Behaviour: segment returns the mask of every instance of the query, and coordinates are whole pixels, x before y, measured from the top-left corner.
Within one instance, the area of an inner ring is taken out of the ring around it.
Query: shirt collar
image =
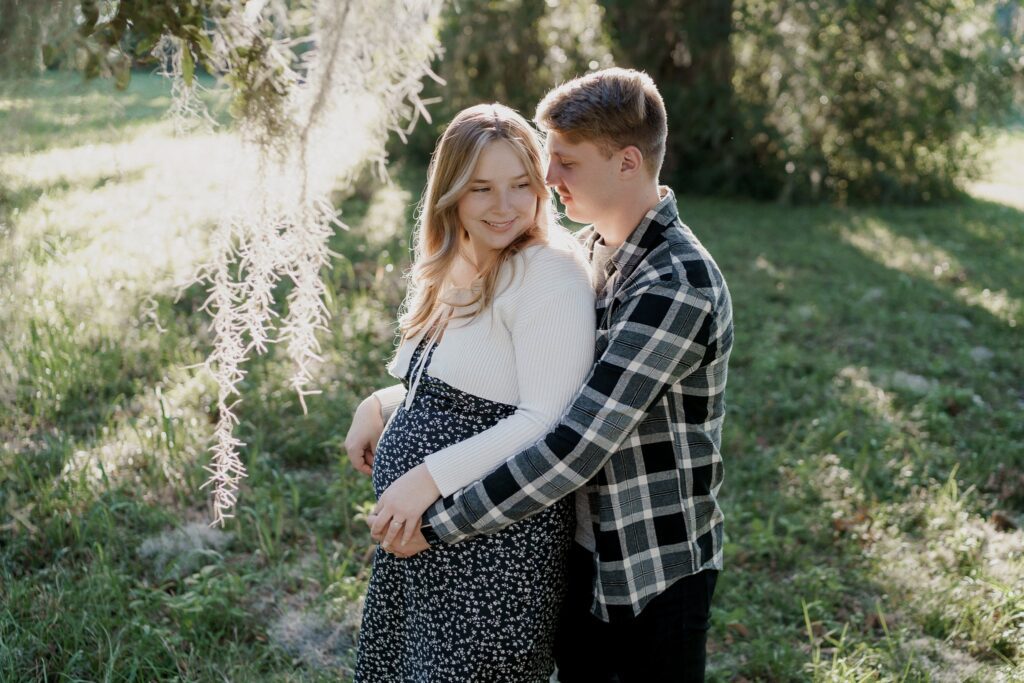
[[[667,186],[659,186],[660,201],[646,213],[644,217],[626,240],[612,255],[606,266],[610,275],[613,268],[621,273],[629,273],[659,238],[665,228],[673,224],[678,219],[678,211],[674,192]],[[589,253],[593,254],[593,246],[602,239],[595,229],[591,226],[592,233],[586,241]]]

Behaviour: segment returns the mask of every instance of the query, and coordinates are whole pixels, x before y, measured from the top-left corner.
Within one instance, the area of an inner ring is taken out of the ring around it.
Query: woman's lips
[[[515,219],[511,219],[503,222],[487,221],[485,220],[484,222],[493,229],[500,232],[506,230],[511,227],[515,223]]]

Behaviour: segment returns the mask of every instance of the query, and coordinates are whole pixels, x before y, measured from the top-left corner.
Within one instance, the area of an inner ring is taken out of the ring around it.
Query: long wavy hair
[[[520,114],[502,104],[481,104],[463,110],[449,124],[435,148],[429,167],[427,185],[421,200],[414,238],[414,263],[409,278],[409,291],[399,325],[402,340],[412,338],[431,324],[440,307],[447,304],[459,312],[452,317],[471,317],[486,309],[493,300],[502,266],[528,243],[548,242],[552,228],[560,230],[556,220],[550,192],[544,182],[544,167],[540,141],[537,132]],[[455,261],[465,230],[459,223],[457,204],[466,192],[481,153],[488,144],[496,141],[507,141],[522,162],[537,200],[534,223],[520,234],[478,273],[469,298],[445,301],[445,281]]]

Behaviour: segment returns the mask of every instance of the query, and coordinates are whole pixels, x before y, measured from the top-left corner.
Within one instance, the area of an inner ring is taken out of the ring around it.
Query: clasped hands
[[[380,497],[367,521],[371,528],[371,536],[385,550],[399,557],[410,557],[430,547],[420,530],[423,513],[441,494],[425,465],[420,464],[407,472],[391,484]]]
[[[419,529],[423,513],[440,496],[440,492],[425,465],[421,464],[408,472],[391,484],[380,498],[367,520],[371,528],[371,536],[387,551],[399,557],[410,557],[430,547]],[[356,410],[344,444],[349,459],[356,470],[371,476],[376,447],[384,428],[380,402],[373,395],[361,402]]]

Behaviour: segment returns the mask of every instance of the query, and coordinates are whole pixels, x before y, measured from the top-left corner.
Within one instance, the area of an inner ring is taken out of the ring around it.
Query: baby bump
[[[400,407],[381,436],[375,455],[373,470],[373,484],[378,497],[394,481],[405,473],[423,462],[425,456],[464,440],[493,426],[504,416],[499,412],[491,412],[482,414],[458,409],[448,402],[434,401],[431,396],[417,396],[411,408]]]

